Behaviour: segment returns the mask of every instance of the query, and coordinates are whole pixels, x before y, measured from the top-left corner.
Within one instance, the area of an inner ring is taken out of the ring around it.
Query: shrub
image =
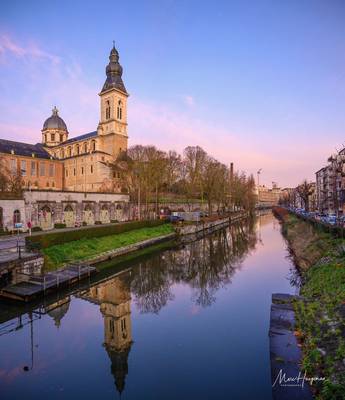
[[[103,223],[100,221],[95,221],[95,225],[100,225]]]
[[[92,238],[106,236],[125,232],[146,227],[152,227],[164,224],[167,221],[159,220],[145,220],[143,221],[136,221],[121,223],[114,225],[108,225],[100,227],[90,227],[85,229],[68,231],[66,232],[51,232],[51,233],[33,236],[28,236],[25,238],[27,246],[29,242],[34,243],[40,243],[42,249],[54,245],[61,244],[85,238]]]
[[[87,224],[84,220],[82,223],[82,226],[87,226]]]
[[[114,223],[118,223],[118,220],[114,219],[116,220],[112,220],[109,222]]]
[[[42,228],[38,226],[33,226],[35,227],[32,227],[31,231],[33,232],[37,232],[42,231]]]
[[[55,223],[54,226],[55,229],[61,229],[66,228],[66,224],[64,223]]]

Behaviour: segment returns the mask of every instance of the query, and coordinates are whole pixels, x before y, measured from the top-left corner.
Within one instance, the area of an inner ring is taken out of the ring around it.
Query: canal
[[[295,272],[277,221],[270,213],[258,217],[255,221],[238,224],[181,247],[153,253],[123,263],[121,268],[104,268],[102,278],[73,294],[67,294],[54,301],[48,301],[26,311],[0,304],[0,399],[120,399],[241,399],[271,399],[271,390],[268,335],[271,297],[273,292],[295,293],[294,278]]]

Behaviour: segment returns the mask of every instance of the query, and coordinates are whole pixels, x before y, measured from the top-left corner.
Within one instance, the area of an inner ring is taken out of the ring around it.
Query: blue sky
[[[105,68],[113,38],[120,53],[120,61],[124,69],[124,81],[129,92],[129,144],[154,144],[163,149],[181,150],[188,145],[199,145],[226,164],[234,160],[237,169],[253,173],[262,168],[262,181],[267,184],[276,181],[282,186],[296,185],[304,178],[313,179],[315,171],[323,166],[328,156],[345,143],[345,1],[340,1],[197,1],[48,1],[5,1],[0,5],[0,138],[32,142],[40,141],[42,124],[50,114],[53,105],[57,105],[72,136],[96,129],[99,117],[98,93],[105,79]]]

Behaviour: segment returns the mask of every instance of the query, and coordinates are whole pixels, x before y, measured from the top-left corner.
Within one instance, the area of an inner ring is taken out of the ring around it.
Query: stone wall
[[[65,224],[69,227],[81,226],[86,224],[91,225],[97,223],[109,223],[112,221],[124,221],[129,220],[129,196],[122,194],[101,193],[67,192],[61,191],[57,192],[51,191],[24,191],[23,200],[0,200],[1,224],[3,229],[11,231],[14,229],[14,213],[19,209],[20,220],[23,224],[23,230],[27,231],[29,220],[33,228],[37,226],[44,230],[48,230],[54,228],[54,224]]]

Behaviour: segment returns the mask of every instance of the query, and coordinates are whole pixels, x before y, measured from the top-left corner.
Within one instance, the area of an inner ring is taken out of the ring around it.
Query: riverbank
[[[158,237],[163,239],[168,235],[174,234],[174,229],[171,223],[157,226],[136,229],[126,232],[101,237],[91,238],[86,238],[48,247],[42,250],[45,260],[45,270],[53,270],[69,262],[85,260],[90,261],[100,262],[110,258],[113,256],[127,253],[146,246],[157,242],[150,240]],[[139,246],[145,241],[144,246]]]
[[[275,208],[275,214],[282,222],[282,231],[288,243],[292,255],[301,275],[302,284],[300,291],[301,298],[294,302],[296,325],[295,335],[298,339],[302,349],[302,369],[309,377],[325,377],[325,380],[314,383],[313,387],[315,391],[316,398],[324,400],[345,399],[345,239],[335,238],[330,234],[317,229],[308,222],[302,220],[281,208]]]

